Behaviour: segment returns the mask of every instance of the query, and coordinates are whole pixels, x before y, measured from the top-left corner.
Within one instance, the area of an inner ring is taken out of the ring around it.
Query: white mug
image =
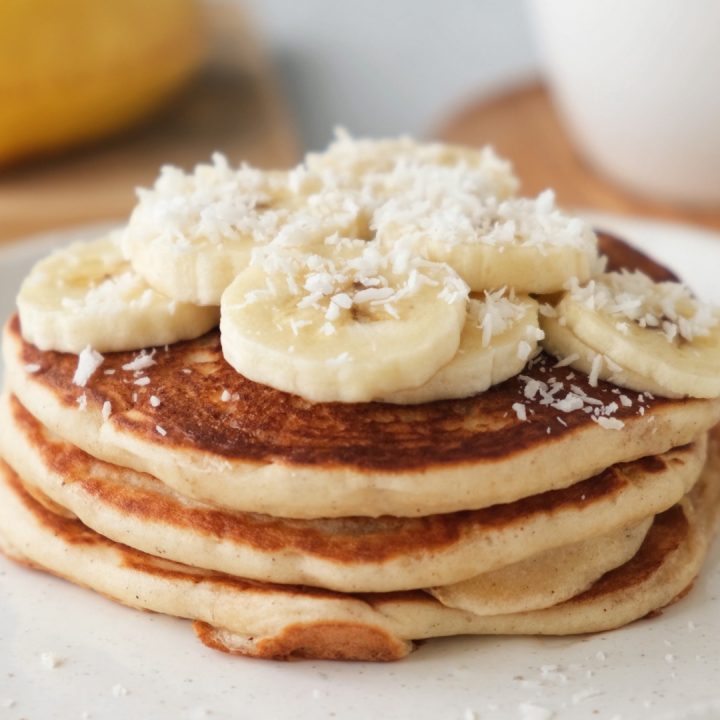
[[[720,205],[720,0],[529,0],[547,79],[557,107],[578,150],[598,170],[635,193],[663,201],[700,206]]]

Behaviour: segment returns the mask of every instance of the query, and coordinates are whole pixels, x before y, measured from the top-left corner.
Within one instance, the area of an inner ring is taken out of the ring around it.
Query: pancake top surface
[[[497,459],[545,445],[595,423],[591,414],[581,409],[567,413],[524,397],[528,379],[562,386],[556,396],[559,400],[572,390],[587,395],[603,408],[613,403],[619,406],[612,416],[624,421],[663,407],[704,402],[691,399],[678,401],[623,391],[633,404],[627,407],[619,403],[620,389],[603,381],[593,388],[585,376],[568,368],[554,368],[555,360],[543,354],[522,374],[471,398],[409,406],[378,403],[355,404],[329,403],[315,404],[243,378],[223,360],[218,332],[154,352],[154,365],[138,374],[121,368],[134,360],[136,353],[108,353],[103,364],[84,389],[71,382],[78,362],[75,355],[40,351],[21,339],[18,316],[11,320],[8,331],[21,347],[21,362],[27,366],[39,366],[32,380],[43,383],[69,407],[77,407],[78,398],[84,393],[91,404],[112,403],[112,422],[121,430],[154,439],[161,448],[189,448],[235,459],[308,465],[346,465],[373,470],[397,470],[420,469],[434,465]],[[519,401],[527,405],[528,421],[520,421],[511,406]],[[141,376],[149,378],[149,384],[137,384]],[[154,408],[149,399],[154,396],[161,402]]]
[[[574,433],[594,421],[587,411],[561,412],[549,405],[528,401],[524,394],[528,379],[563,384],[556,397],[563,398],[573,387],[605,406],[618,403],[619,389],[602,381],[592,388],[586,376],[569,368],[554,368],[555,360],[543,353],[523,374],[471,398],[409,406],[375,403],[353,404],[331,403],[315,404],[244,378],[223,360],[218,331],[198,339],[155,350],[153,366],[136,374],[121,367],[136,358],[137,353],[110,353],[86,390],[88,402],[111,403],[114,423],[122,430],[156,440],[163,447],[189,448],[238,460],[321,466],[350,466],[369,470],[398,471],[416,470],[439,464],[452,464],[504,458],[519,451],[528,451]],[[40,351],[21,340],[18,316],[10,321],[9,332],[21,344],[22,363],[41,367],[34,377],[60,396],[65,404],[75,407],[82,390],[71,383],[78,362],[75,355]],[[614,236],[599,233],[600,248],[608,257],[610,267],[637,267],[660,280],[675,276],[668,270]],[[629,407],[621,405],[612,416],[622,420],[665,406],[698,401],[643,397],[631,391],[621,391],[633,401]],[[511,407],[519,401],[527,405],[528,422],[520,421]],[[146,386],[136,383],[144,375],[151,381]],[[151,396],[161,399],[158,407],[151,406]],[[167,435],[158,434],[158,425]]]
[[[223,360],[218,333],[152,351],[152,361],[143,370],[123,369],[138,359],[138,353],[110,353],[85,387],[72,384],[78,361],[75,355],[41,351],[23,341],[17,315],[5,327],[4,348],[8,387],[41,422],[67,440],[99,458],[154,475],[180,493],[228,508],[296,518],[391,515],[418,516],[484,507],[567,486],[592,475],[611,464],[663,452],[690,442],[720,420],[720,400],[674,400],[626,391],[602,381],[594,387],[583,373],[556,364],[552,357],[541,354],[521,374],[474,397],[416,405],[312,403],[244,378]],[[617,246],[621,262],[627,260],[628,247],[606,239],[606,250]],[[606,416],[622,421],[621,431],[601,426]],[[575,404],[561,405],[571,394]],[[527,419],[517,416],[520,403]]]

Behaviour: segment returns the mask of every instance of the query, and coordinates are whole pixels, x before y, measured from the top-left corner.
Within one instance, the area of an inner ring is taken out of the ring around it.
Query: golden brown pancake
[[[620,390],[604,383],[592,388],[585,377],[567,368],[553,368],[554,361],[544,354],[524,374],[473,398],[404,407],[378,403],[347,405],[336,403],[314,404],[244,379],[223,361],[217,333],[155,352],[154,365],[143,373],[151,384],[136,386],[136,375],[121,368],[135,357],[130,352],[110,355],[85,391],[72,384],[77,359],[72,355],[40,352],[22,341],[17,316],[5,328],[4,349],[9,385],[26,407],[48,427],[95,457],[154,475],[185,496],[228,508],[298,518],[393,515],[410,517],[480,508],[567,486],[616,463],[664,452],[693,440],[720,420],[720,401],[670,400],[627,393],[632,405],[620,407],[614,416],[626,423],[622,432],[603,430],[583,408],[567,413],[524,397],[527,379],[563,384],[559,397],[574,388],[607,406],[618,402]],[[612,235],[600,233],[599,244],[611,267],[639,268],[658,280],[675,278],[672,272]],[[518,401],[526,406],[528,422],[520,421],[511,407]],[[113,410],[109,418],[102,416],[103,405]],[[160,406],[150,405],[150,397],[160,398]],[[78,412],[78,402],[88,403],[84,412]]]
[[[626,464],[618,464],[576,485],[486,509],[414,518],[364,517],[318,520],[291,520],[247,513],[232,513],[188,501],[172,492],[154,478],[99,461],[48,432],[14,397],[0,401],[0,421],[4,429],[0,441],[1,454],[29,487],[75,513],[88,526],[111,539],[164,558],[258,580],[311,585],[345,591],[391,591],[454,583],[561,546],[623,529],[674,505],[695,484],[707,456],[705,436],[688,446]]]
[[[611,272],[623,269],[638,270],[643,272],[658,282],[669,281],[680,281],[679,277],[670,269],[651,258],[613,234],[603,231],[596,231],[598,239],[598,246],[599,252],[608,258],[607,271]]]
[[[397,660],[412,649],[412,640],[454,634],[570,634],[607,630],[638,619],[670,603],[690,585],[703,560],[718,517],[720,488],[720,431],[713,432],[708,462],[699,483],[681,503],[657,517],[639,552],[630,562],[608,573],[584,593],[564,603],[544,610],[482,617],[445,607],[422,591],[385,594],[348,595],[296,586],[262,584],[188,567],[149,556],[103,538],[75,520],[57,516],[26,493],[19,479],[6,464],[0,462],[0,541],[4,550],[15,559],[95,589],[125,604],[198,620],[196,628],[202,640],[214,648],[259,657],[301,657],[370,660]]]
[[[720,400],[674,400],[630,394],[631,406],[620,405],[614,416],[625,423],[622,431],[603,429],[585,409],[564,412],[524,396],[526,378],[561,385],[560,398],[573,388],[605,406],[619,403],[619,389],[606,382],[592,388],[587,378],[542,356],[523,374],[472,398],[410,406],[380,404],[315,404],[245,379],[224,362],[217,332],[155,352],[155,365],[143,372],[150,384],[137,386],[135,373],[121,369],[136,356],[131,353],[111,353],[85,389],[72,384],[78,358],[73,355],[40,351],[22,340],[17,316],[6,327],[4,346],[8,387],[31,413],[52,431],[95,457],[153,475],[183,495],[228,508],[299,518],[369,515],[419,516],[486,507],[573,484],[614,464],[661,453],[694,440],[720,420]],[[524,401],[528,420],[520,421],[511,406]],[[112,414],[105,420],[101,408],[108,401]],[[77,401],[84,396],[87,408],[80,410]],[[157,408],[150,404],[152,395],[161,401]],[[235,399],[222,401],[225,392]]]
[[[526,560],[501,567],[493,571],[480,574],[459,583],[426,589],[445,606],[466,610],[477,615],[489,615],[522,612],[550,607],[573,597],[588,589],[604,574],[629,561],[639,550],[653,521],[652,516],[645,520],[600,536],[596,536],[539,553]]]

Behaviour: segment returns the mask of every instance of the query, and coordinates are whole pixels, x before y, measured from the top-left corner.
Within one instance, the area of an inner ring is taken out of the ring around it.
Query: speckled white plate
[[[458,638],[429,642],[401,663],[385,665],[300,662],[276,663],[229,657],[205,648],[196,640],[188,622],[123,608],[97,595],[0,558],[0,718],[37,720],[95,718],[103,720],[173,718],[318,720],[322,718],[440,720],[587,718],[594,720],[720,718],[720,548],[717,544],[690,596],[652,621],[642,621],[620,631],[579,638]],[[720,304],[720,235],[692,227],[607,216],[591,216],[598,227],[616,231],[678,271],[702,295]],[[51,246],[88,233],[88,229],[43,236],[0,250],[0,316],[11,313],[16,286],[33,261]],[[42,660],[43,653],[50,653],[60,661],[54,669]]]

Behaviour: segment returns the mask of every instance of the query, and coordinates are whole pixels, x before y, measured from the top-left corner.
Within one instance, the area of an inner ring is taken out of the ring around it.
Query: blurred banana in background
[[[0,167],[14,164],[28,157],[48,154],[103,137],[127,127],[156,110],[199,68],[204,52],[203,20],[197,0],[0,0]]]

